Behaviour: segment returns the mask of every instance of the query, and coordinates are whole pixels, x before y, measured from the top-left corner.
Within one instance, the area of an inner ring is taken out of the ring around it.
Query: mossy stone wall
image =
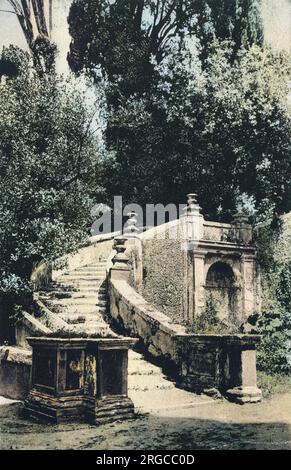
[[[163,240],[156,238],[143,241],[143,282],[142,295],[148,302],[155,306],[175,322],[183,322],[183,303],[184,281],[184,258],[185,254],[182,250],[180,240],[174,240],[169,238],[168,232]]]

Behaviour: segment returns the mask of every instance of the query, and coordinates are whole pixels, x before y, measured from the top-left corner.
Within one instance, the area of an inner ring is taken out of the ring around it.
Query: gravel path
[[[218,401],[214,404],[202,404],[186,409],[171,409],[156,411],[150,415],[140,417],[132,421],[112,423],[98,428],[84,424],[70,424],[55,426],[51,425],[45,426],[25,420],[21,417],[22,403],[5,404],[0,407],[0,449],[72,449],[79,450],[84,449],[109,450],[118,449],[165,450],[228,449],[291,449],[291,394],[275,395],[271,400],[265,400],[260,404],[239,406],[223,401]]]

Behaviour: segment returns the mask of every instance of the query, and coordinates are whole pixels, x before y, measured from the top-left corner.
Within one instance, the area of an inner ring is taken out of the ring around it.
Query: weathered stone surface
[[[183,320],[191,323],[197,316],[205,312],[207,300],[211,300],[217,311],[218,319],[231,323],[237,327],[246,321],[247,317],[255,312],[259,312],[261,307],[260,275],[252,242],[252,228],[245,217],[237,214],[234,221],[230,224],[205,221],[197,204],[194,204],[189,194],[191,207],[188,200],[187,214],[178,220],[145,232],[140,237],[143,244],[143,250],[142,261],[144,270],[143,295],[172,319],[179,322]],[[216,272],[216,278],[211,276],[212,272]],[[230,276],[226,275],[227,270],[231,272]],[[171,230],[175,236],[171,239]]]
[[[216,388],[225,394],[230,388],[241,387],[243,394],[246,387],[245,402],[250,398],[249,387],[256,389],[256,362],[255,349],[260,337],[253,335],[196,335],[188,334],[183,326],[170,323],[169,318],[155,309],[149,304],[132,288],[124,281],[111,279],[110,286],[110,294],[111,316],[125,331],[140,337],[149,352],[154,356],[159,357],[167,368],[169,374],[179,382],[184,388],[200,393],[207,389]]]
[[[128,397],[127,375],[128,359],[128,349],[137,341],[130,338],[86,339],[31,338],[27,340],[33,349],[32,388],[25,403],[25,411],[27,415],[35,419],[48,421],[57,423],[65,421],[86,420],[95,424],[108,422],[114,419],[132,418],[134,414],[134,407],[132,402]]]
[[[51,330],[38,320],[31,315],[26,312],[22,312],[22,317],[18,321],[15,327],[16,344],[22,348],[28,349],[29,347],[26,338],[33,335],[38,336],[49,334],[51,333]]]
[[[23,400],[28,394],[30,381],[31,361],[32,355],[30,351],[16,347],[6,346],[0,346],[0,395],[9,398]]]

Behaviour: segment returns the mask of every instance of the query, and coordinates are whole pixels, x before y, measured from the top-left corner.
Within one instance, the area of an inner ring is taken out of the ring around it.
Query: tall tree
[[[87,107],[85,93],[80,91],[72,82],[64,81],[55,74],[48,74],[40,79],[33,68],[29,65],[29,55],[14,48],[5,51],[6,56],[15,61],[19,65],[17,78],[7,80],[0,84],[0,260],[0,295],[13,303],[22,302],[25,295],[30,293],[30,277],[34,264],[42,260],[53,260],[77,248],[90,232],[91,220],[90,209],[95,201],[91,197],[93,188],[96,195],[97,167],[100,161],[91,122],[96,109]]]
[[[106,131],[107,148],[115,155],[114,171],[109,161],[106,181],[109,194],[121,194],[128,199],[132,198],[143,204],[147,202],[182,202],[186,191],[199,190],[203,199],[202,204],[209,216],[216,217],[219,209],[222,217],[234,210],[239,193],[243,192],[254,198],[257,207],[274,204],[279,211],[285,210],[288,205],[284,176],[290,169],[290,139],[281,140],[290,127],[286,104],[286,85],[290,71],[285,59],[262,49],[263,36],[259,0],[162,0],[158,1],[134,0],[126,3],[122,0],[74,0],[69,17],[69,22],[72,39],[69,61],[72,68],[77,73],[84,70],[98,80],[100,69],[107,78],[108,125]],[[281,93],[275,85],[280,82]],[[268,107],[268,100],[272,101],[273,107]]]
[[[35,66],[39,74],[42,75],[47,72],[54,70],[56,47],[50,40],[49,27],[49,19],[46,17],[44,4],[44,0],[7,0],[17,17],[29,49],[32,54]]]
[[[119,81],[119,90],[126,95],[134,93],[143,93],[152,83],[154,76],[154,62],[159,64],[168,54],[173,38],[182,38],[185,34],[186,28],[192,29],[191,17],[193,13],[193,0],[132,0],[125,2],[121,0],[112,1],[108,0],[75,0],[72,4],[68,20],[72,39],[68,60],[73,71],[79,72],[84,69],[94,74],[96,67],[100,66],[106,73],[111,82]]]
[[[142,75],[147,78],[153,69],[150,65],[153,59],[159,64],[169,53],[172,40],[198,35],[203,47],[203,54],[215,38],[233,40],[236,52],[242,45],[262,44],[263,35],[260,12],[260,0],[131,0],[127,2],[123,0],[73,0],[68,19],[72,38],[70,53],[68,57],[71,68],[76,72],[86,69],[91,71],[98,65],[105,69],[111,79],[118,74],[128,74]]]
[[[202,51],[205,56],[209,50],[209,47],[214,39],[227,39],[233,41],[233,49],[234,57],[241,47],[248,47],[254,44],[263,45],[263,27],[261,15],[261,0],[195,0],[195,12],[197,23],[197,30],[202,46]]]

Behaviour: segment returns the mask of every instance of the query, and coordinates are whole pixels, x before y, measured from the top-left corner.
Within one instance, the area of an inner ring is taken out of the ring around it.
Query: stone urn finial
[[[233,223],[232,221],[233,231],[232,238],[238,242],[244,244],[250,244],[253,238],[253,230],[251,225],[249,221],[249,217],[242,212],[243,211],[238,211],[233,217]]]
[[[187,214],[190,215],[195,215],[200,211],[200,207],[198,203],[198,195],[195,193],[191,193],[187,194]]]
[[[232,222],[235,224],[248,224],[249,222],[249,217],[241,211],[237,211],[233,216],[234,221]]]
[[[134,211],[130,211],[127,215],[128,219],[125,225],[124,230],[124,234],[127,238],[136,236],[138,234],[137,221],[137,213]]]

